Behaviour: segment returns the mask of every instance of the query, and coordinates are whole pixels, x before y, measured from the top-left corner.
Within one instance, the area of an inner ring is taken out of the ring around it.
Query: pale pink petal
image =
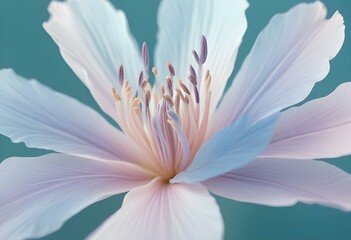
[[[18,158],[16,157],[7,159],[0,164],[0,239],[22,239],[42,237],[60,228],[65,221],[86,207],[95,202],[116,194],[127,191],[137,186],[147,183],[152,177],[142,169],[132,164],[113,161],[103,161],[58,154],[50,154],[45,156],[30,158]]]
[[[257,159],[244,167],[210,180],[204,183],[207,188],[212,192],[217,195],[239,201],[266,205],[271,206],[290,206],[300,202],[311,204],[315,203],[337,208],[347,211],[351,211],[351,175],[336,167],[321,161],[313,160],[298,161],[287,159]]]
[[[128,138],[118,130],[112,126],[97,113],[90,108],[74,99],[54,91],[34,80],[27,80],[10,70],[0,70],[0,133],[5,135],[11,138],[13,142],[24,142],[28,147],[41,148],[78,156],[100,159],[106,159],[111,160],[117,158],[132,160],[136,149],[131,150]]]
[[[304,100],[309,94],[315,83],[325,78],[329,71],[329,62],[339,51],[344,40],[344,26],[342,17],[337,11],[330,20],[326,20],[326,9],[320,1],[308,4],[304,3],[298,5],[286,13],[274,16],[268,25],[261,33],[255,43],[252,50],[244,62],[214,117],[209,135],[236,119],[243,114],[250,114],[252,118],[256,120],[289,107]]]
[[[192,64],[197,72],[197,65],[191,50],[196,50],[200,56],[200,43],[202,34],[207,38],[208,50],[207,59],[203,67],[202,77],[204,77],[205,71],[210,70],[212,75],[213,80],[211,84],[212,96],[212,100],[210,112],[212,112],[221,98],[228,79],[233,69],[240,44],[247,27],[247,22],[245,14],[248,4],[246,0],[172,0],[163,0],[158,11],[158,27],[159,25],[158,41],[155,51],[155,61],[160,76],[161,82],[169,74],[166,67],[168,63],[172,63],[175,69],[176,76],[186,81],[189,74],[189,64]],[[205,83],[204,78],[201,83]],[[200,100],[200,104],[205,102]],[[206,88],[203,84],[202,88]]]
[[[95,99],[102,109],[114,119],[116,114],[114,101],[111,97],[111,88],[117,85],[119,68],[122,63],[125,71],[125,78],[128,79],[132,86],[136,86],[137,80],[139,73],[143,68],[140,54],[136,42],[130,32],[127,20],[125,14],[120,10],[116,10],[111,3],[105,0],[67,0],[63,2],[55,1],[50,2],[49,11],[51,16],[48,22],[44,23],[44,28],[58,45],[62,56],[75,73],[89,89]]]
[[[127,194],[121,209],[113,215],[98,229],[91,235],[89,239],[104,240],[120,239],[137,240],[141,239],[150,240],[207,240],[218,240],[223,238],[223,221],[220,213],[219,208],[214,199],[202,185],[198,184],[189,185],[183,184],[170,184],[158,179],[156,179],[147,185],[133,189]]]
[[[339,86],[333,93],[326,97],[309,102],[301,106],[292,108],[282,113],[281,117],[278,121],[276,130],[268,149],[259,157],[272,157],[304,159],[327,158],[333,158],[351,154],[351,83],[346,83]]]

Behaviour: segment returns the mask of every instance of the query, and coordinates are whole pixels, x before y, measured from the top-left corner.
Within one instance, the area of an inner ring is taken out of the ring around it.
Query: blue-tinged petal
[[[300,202],[311,204],[319,204],[340,209],[346,211],[351,211],[351,175],[348,173],[334,166],[321,161],[313,160],[308,160],[300,161],[293,159],[258,159],[243,167],[209,180],[203,183],[210,191],[217,195],[239,201],[265,205],[278,207],[285,206],[290,206]]]
[[[59,154],[50,154],[45,156],[30,158],[18,158],[16,157],[7,159],[0,164],[0,239],[13,240],[33,238],[41,237],[55,231],[61,227],[65,221],[86,207],[95,202],[116,194],[127,191],[135,187],[147,183],[151,178],[147,172],[140,168],[132,164],[120,162],[95,160]]]
[[[342,17],[337,11],[330,19],[326,19],[326,8],[320,1],[308,4],[304,3],[296,6],[286,13],[274,16],[268,25],[259,35],[252,49],[234,80],[232,85],[223,99],[211,123],[209,136],[219,129],[228,125],[244,114],[249,114],[255,121],[270,114],[277,112],[302,101],[308,96],[315,83],[325,78],[329,71],[329,61],[339,52],[344,40],[344,26]]]
[[[131,150],[129,141],[127,137],[117,129],[112,126],[101,116],[90,108],[74,99],[54,91],[34,80],[27,80],[10,70],[0,70],[0,133],[10,137],[13,142],[23,142],[29,147],[46,149],[73,155],[99,159],[120,159],[129,160],[138,159],[135,156],[135,149]]]
[[[143,68],[141,57],[136,43],[130,32],[127,20],[124,12],[115,9],[112,4],[105,0],[67,0],[63,2],[55,1],[50,2],[49,10],[51,17],[43,26],[48,33],[59,46],[62,56],[75,73],[89,89],[95,99],[102,109],[114,119],[116,113],[114,101],[111,97],[111,88],[116,85],[118,79],[119,68],[122,63],[124,67],[124,77],[128,79],[132,86],[136,86],[139,73]]]
[[[190,183],[203,181],[241,167],[253,160],[266,148],[270,141],[274,130],[275,124],[278,118],[279,114],[274,114],[254,124],[252,124],[247,116],[241,118],[231,126],[223,129],[217,133],[199,149],[192,162],[185,171],[180,173],[171,180],[172,183],[181,182],[186,182]]]
[[[165,76],[169,75],[167,68],[167,63],[172,63],[174,67],[176,76],[186,81],[189,71],[189,64],[192,64],[197,71],[196,63],[191,50],[197,50],[200,57],[200,42],[202,34],[206,37],[208,48],[207,59],[203,67],[203,71],[210,70],[212,75],[213,80],[211,84],[212,98],[210,113],[214,110],[218,102],[221,98],[228,79],[233,69],[240,44],[247,27],[247,22],[245,14],[248,4],[246,0],[162,0],[158,14],[158,24],[159,28],[158,37],[158,42],[155,51],[155,61],[157,66],[161,81],[166,81]],[[204,78],[201,83],[204,84]]]

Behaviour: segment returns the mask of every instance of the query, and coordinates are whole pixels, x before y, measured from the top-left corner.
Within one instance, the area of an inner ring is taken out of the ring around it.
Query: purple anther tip
[[[197,79],[197,75],[195,70],[191,64],[189,67],[190,75],[192,78],[196,80]]]
[[[138,80],[139,86],[141,86],[143,81],[143,71],[141,71],[139,75],[139,79]]]
[[[195,98],[196,103],[199,103],[200,99],[199,97],[199,93],[197,88],[198,87],[194,86],[194,90]]]
[[[148,69],[149,67],[149,53],[147,44],[144,42],[142,46],[142,56],[145,69]]]
[[[175,75],[175,71],[173,66],[170,62],[168,65],[168,69],[171,76],[172,77],[176,76]]]
[[[122,63],[119,68],[119,84],[122,85],[123,85],[124,79],[124,69]]]
[[[201,42],[201,46],[200,61],[203,65],[204,64],[207,58],[207,56],[208,50],[206,37],[203,35],[202,34]]]
[[[194,49],[192,52],[195,59],[198,64],[200,64],[200,63],[199,60],[200,62],[198,54]]]

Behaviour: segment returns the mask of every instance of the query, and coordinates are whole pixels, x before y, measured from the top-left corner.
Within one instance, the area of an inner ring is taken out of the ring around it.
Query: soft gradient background
[[[98,108],[88,91],[61,58],[57,47],[43,29],[41,24],[48,19],[47,7],[50,0],[33,1],[15,0],[0,0],[0,68],[12,68],[20,74],[28,78],[35,78],[54,89],[72,96],[98,110]],[[346,213],[338,210],[315,206],[299,204],[293,207],[285,208],[274,208],[236,202],[221,198],[217,198],[225,220],[226,234],[226,239],[263,240],[281,239],[290,240],[328,240],[332,239],[341,240],[351,239],[351,213]],[[345,18],[346,32],[346,40],[340,53],[331,63],[331,70],[327,78],[316,86],[309,99],[320,97],[329,93],[342,82],[351,80],[351,0],[324,0],[330,15],[338,9]],[[123,199],[123,194],[100,202],[84,210],[65,224],[62,229],[44,238],[48,240],[69,239],[77,240],[82,239],[100,224],[106,218],[120,207]],[[114,5],[126,12],[131,28],[140,46],[144,40],[148,43],[152,53],[156,40],[156,16],[159,0],[113,0]],[[250,7],[247,12],[249,26],[242,44],[234,73],[238,70],[244,58],[250,49],[256,37],[260,31],[274,14],[285,11],[294,5],[303,1],[297,0],[250,0]],[[11,156],[34,156],[46,153],[42,150],[27,149],[23,144],[12,144],[8,138],[0,136],[0,161]],[[351,156],[330,161],[351,173]]]

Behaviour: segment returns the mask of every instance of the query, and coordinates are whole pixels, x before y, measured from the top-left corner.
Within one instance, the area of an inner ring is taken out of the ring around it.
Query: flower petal
[[[0,70],[0,133],[5,135],[11,138],[13,142],[24,142],[28,147],[41,148],[74,155],[99,159],[106,159],[111,160],[117,158],[132,159],[134,150],[130,150],[127,137],[112,126],[98,114],[88,107],[69,97],[54,91],[34,80],[29,81],[19,76],[11,70]]]
[[[168,63],[172,63],[176,71],[176,76],[184,80],[189,74],[189,64],[196,66],[194,58],[192,54],[192,50],[200,50],[200,41],[202,34],[207,38],[208,48],[207,60],[203,67],[204,71],[210,69],[213,80],[211,84],[212,97],[211,112],[213,111],[221,98],[228,79],[233,69],[239,47],[247,27],[247,23],[245,14],[248,4],[246,0],[196,0],[192,1],[186,0],[162,0],[158,14],[158,24],[159,28],[158,39],[158,43],[155,50],[155,60],[161,80],[163,80],[168,75],[166,65]]]
[[[275,114],[260,121],[253,125],[248,121],[248,117],[244,117],[235,122],[231,127],[223,129],[214,135],[209,141],[202,145],[196,154],[192,162],[185,171],[180,173],[171,180],[171,182],[185,182],[190,183],[203,181],[225,173],[237,168],[239,168],[253,160],[266,148],[270,141],[277,120],[279,115]]]
[[[141,239],[150,240],[162,240],[166,239],[173,240],[185,240],[189,239],[200,240],[206,239],[211,240],[222,239],[223,235],[223,221],[220,213],[219,208],[214,199],[202,185],[198,184],[189,185],[183,184],[168,184],[159,179],[156,179],[147,185],[139,187],[130,191],[126,196],[121,209],[113,215],[98,229],[91,235],[89,239],[102,239],[106,240],[115,239],[122,239],[137,240]]]
[[[259,157],[266,157],[304,159],[327,158],[333,158],[351,154],[351,83],[346,83],[339,86],[333,93],[326,97],[311,101],[301,106],[292,108],[282,113],[281,117],[278,121],[276,130],[272,139],[271,143],[264,153]]]
[[[287,159],[257,159],[244,167],[205,182],[205,186],[212,192],[217,195],[239,201],[266,205],[271,206],[290,206],[300,202],[311,204],[315,203],[337,208],[347,211],[351,211],[351,191],[349,191],[351,184],[351,175],[336,167],[321,161],[313,160],[298,161]]]
[[[49,11],[51,16],[48,22],[44,23],[44,28],[57,44],[64,59],[76,74],[89,89],[95,99],[102,109],[114,119],[116,113],[114,101],[111,97],[111,90],[118,81],[118,73],[120,65],[123,64],[125,72],[125,78],[129,80],[132,86],[136,86],[139,72],[143,69],[141,57],[138,50],[137,45],[130,32],[125,14],[121,11],[115,9],[108,1],[102,0],[67,0],[63,2],[52,1],[49,7]]]
[[[146,183],[151,179],[149,175],[140,168],[132,164],[120,162],[95,160],[59,154],[50,154],[45,156],[30,158],[18,158],[16,157],[7,159],[0,164],[0,239],[22,239],[42,237],[60,228],[65,221],[86,207],[95,202],[115,194],[127,191],[135,187]]]
[[[337,11],[330,20],[326,20],[326,9],[320,1],[308,4],[304,3],[296,6],[286,13],[274,16],[268,25],[261,33],[256,41],[252,50],[244,62],[232,85],[228,91],[212,120],[212,134],[215,130],[226,126],[243,114],[249,114],[256,120],[298,103],[308,96],[315,83],[323,79],[329,73],[329,62],[339,51],[344,40],[344,26],[342,17]]]

